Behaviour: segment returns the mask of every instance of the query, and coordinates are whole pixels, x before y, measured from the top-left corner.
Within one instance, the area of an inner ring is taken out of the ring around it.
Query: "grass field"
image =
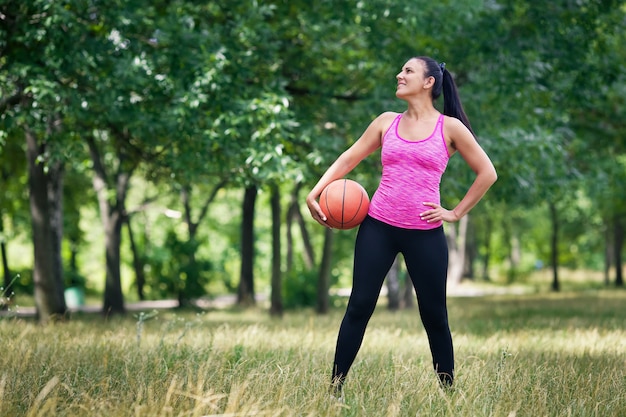
[[[428,416],[626,416],[626,291],[603,290],[558,294],[449,298],[450,320],[455,344],[457,381],[453,392],[441,391],[431,368],[427,341],[416,310],[389,313],[382,304],[374,314],[361,349],[347,381],[344,404],[330,399],[327,389],[336,335],[343,309],[321,317],[307,311],[289,313],[282,319],[271,319],[265,310],[189,312],[160,310],[153,318],[151,311],[108,320],[96,315],[78,315],[69,323],[40,327],[28,319],[0,318],[0,416]]]

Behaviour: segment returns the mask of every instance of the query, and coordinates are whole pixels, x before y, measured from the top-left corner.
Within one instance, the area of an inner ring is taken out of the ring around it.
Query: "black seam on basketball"
[[[330,208],[328,194],[328,188],[326,188],[324,192],[325,194],[325,203],[326,211],[328,219],[326,220],[334,220],[334,217],[332,212]]]
[[[341,227],[343,228],[345,224],[344,220],[345,206],[345,200],[347,184],[347,180],[345,178],[343,181],[343,189],[341,207]]]
[[[337,223],[337,224],[341,224],[341,220],[340,222],[333,214],[335,214],[332,212],[330,207],[328,195],[330,190],[330,184],[326,187],[324,191],[325,195],[325,204],[328,218],[327,221],[330,220]],[[332,223],[331,226],[333,226]]]
[[[345,222],[345,224],[349,224],[355,220],[357,216],[360,212],[360,210],[363,204],[362,204],[364,200],[362,193],[360,195],[360,201],[357,209],[354,214],[350,220]]]

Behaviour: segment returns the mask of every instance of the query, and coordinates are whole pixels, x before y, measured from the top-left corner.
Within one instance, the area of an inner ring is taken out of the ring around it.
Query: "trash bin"
[[[65,289],[64,293],[65,303],[68,308],[77,308],[83,306],[85,303],[85,299],[84,290],[79,287],[70,287]]]

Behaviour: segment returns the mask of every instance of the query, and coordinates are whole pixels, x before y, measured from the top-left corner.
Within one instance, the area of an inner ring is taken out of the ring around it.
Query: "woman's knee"
[[[448,318],[447,311],[445,307],[438,306],[437,308],[420,308],[420,313],[422,322],[424,326],[427,331],[435,331],[439,329],[448,329]]]
[[[350,299],[346,312],[346,314],[351,320],[369,319],[373,313],[376,305],[376,300],[372,300],[368,298],[358,297],[354,297]]]

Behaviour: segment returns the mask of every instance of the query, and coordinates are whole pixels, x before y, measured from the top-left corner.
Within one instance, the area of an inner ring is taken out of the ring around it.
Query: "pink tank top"
[[[443,135],[443,126],[444,116],[440,115],[433,133],[428,138],[418,141],[408,141],[400,137],[398,133],[398,127],[402,114],[399,114],[394,120],[382,139],[381,161],[382,165],[382,177],[378,188],[372,197],[369,209],[369,216],[396,227],[411,229],[421,229],[425,230],[439,227],[443,222],[429,223],[420,219],[420,213],[430,208],[422,203],[429,202],[440,204],[440,182],[450,157]]]

